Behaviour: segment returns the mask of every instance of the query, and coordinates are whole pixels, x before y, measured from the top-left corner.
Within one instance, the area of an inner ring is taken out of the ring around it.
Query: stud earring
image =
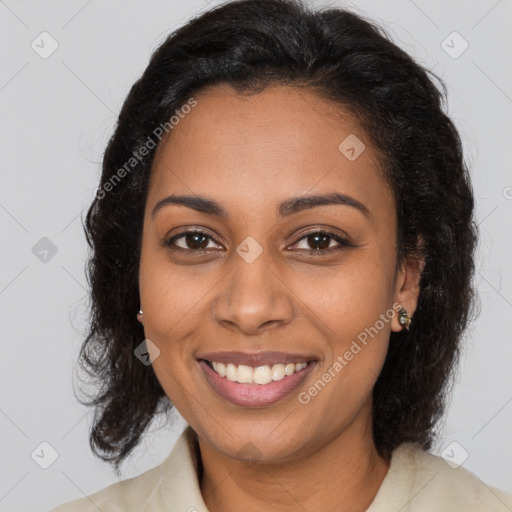
[[[143,314],[142,310],[139,310],[138,314],[137,312],[137,319],[143,326]]]
[[[400,325],[406,329],[407,330],[409,330],[409,326],[411,322],[411,318],[408,316],[407,311],[403,308],[401,308],[398,313],[399,317],[398,320]]]

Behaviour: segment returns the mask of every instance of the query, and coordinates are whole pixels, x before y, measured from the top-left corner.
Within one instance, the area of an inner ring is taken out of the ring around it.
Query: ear
[[[409,317],[412,318],[417,306],[420,289],[420,278],[425,264],[424,257],[418,253],[404,258],[401,266],[398,271],[396,279],[394,294],[394,302],[406,310]],[[399,323],[398,318],[398,309],[391,321],[391,331],[398,332],[404,329]]]

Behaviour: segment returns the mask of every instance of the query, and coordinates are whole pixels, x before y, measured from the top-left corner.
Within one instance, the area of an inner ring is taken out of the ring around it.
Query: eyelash
[[[328,249],[312,249],[308,250],[304,249],[299,249],[298,252],[306,252],[312,255],[320,255],[331,254],[336,251],[345,248],[356,247],[346,240],[331,232],[322,230],[316,230],[304,234],[294,245],[310,236],[318,235],[325,236],[334,240],[339,243],[339,246]],[[205,232],[197,229],[186,229],[165,240],[162,245],[175,252],[186,252],[198,254],[204,254],[212,251],[208,249],[185,249],[181,247],[177,247],[173,245],[174,241],[189,234],[200,234],[220,245],[216,240]]]

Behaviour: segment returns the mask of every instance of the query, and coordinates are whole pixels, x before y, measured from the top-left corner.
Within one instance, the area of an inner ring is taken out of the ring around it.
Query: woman
[[[458,134],[441,107],[442,96],[424,69],[390,41],[377,26],[343,9],[313,10],[293,0],[241,0],[212,9],[172,34],[156,51],[142,77],[131,88],[104,157],[101,183],[87,216],[86,235],[93,252],[88,266],[93,305],[90,331],[81,351],[83,365],[103,386],[91,403],[97,407],[90,443],[97,454],[117,468],[139,441],[155,415],[175,407],[189,424],[165,461],[157,468],[55,509],[59,512],[133,510],[219,512],[268,510],[347,511],[512,510],[512,496],[485,484],[469,472],[427,452],[434,440],[434,426],[443,413],[445,391],[472,311],[475,228],[472,192]]]

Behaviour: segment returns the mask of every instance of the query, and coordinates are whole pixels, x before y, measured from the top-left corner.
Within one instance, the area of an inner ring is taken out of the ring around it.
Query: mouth
[[[232,352],[212,354],[209,358],[201,357],[197,361],[212,389],[219,395],[233,404],[246,407],[261,407],[271,405],[287,397],[299,387],[318,362],[315,358],[310,359],[300,355],[290,355],[271,352],[256,354],[236,353]]]
[[[216,373],[221,377],[233,382],[237,382],[241,384],[249,384],[266,385],[272,382],[279,381],[287,377],[299,372],[305,368],[309,363],[305,362],[297,363],[280,363],[272,365],[265,365],[254,367],[246,365],[237,365],[230,363],[226,364],[215,361],[204,360],[210,367]]]

